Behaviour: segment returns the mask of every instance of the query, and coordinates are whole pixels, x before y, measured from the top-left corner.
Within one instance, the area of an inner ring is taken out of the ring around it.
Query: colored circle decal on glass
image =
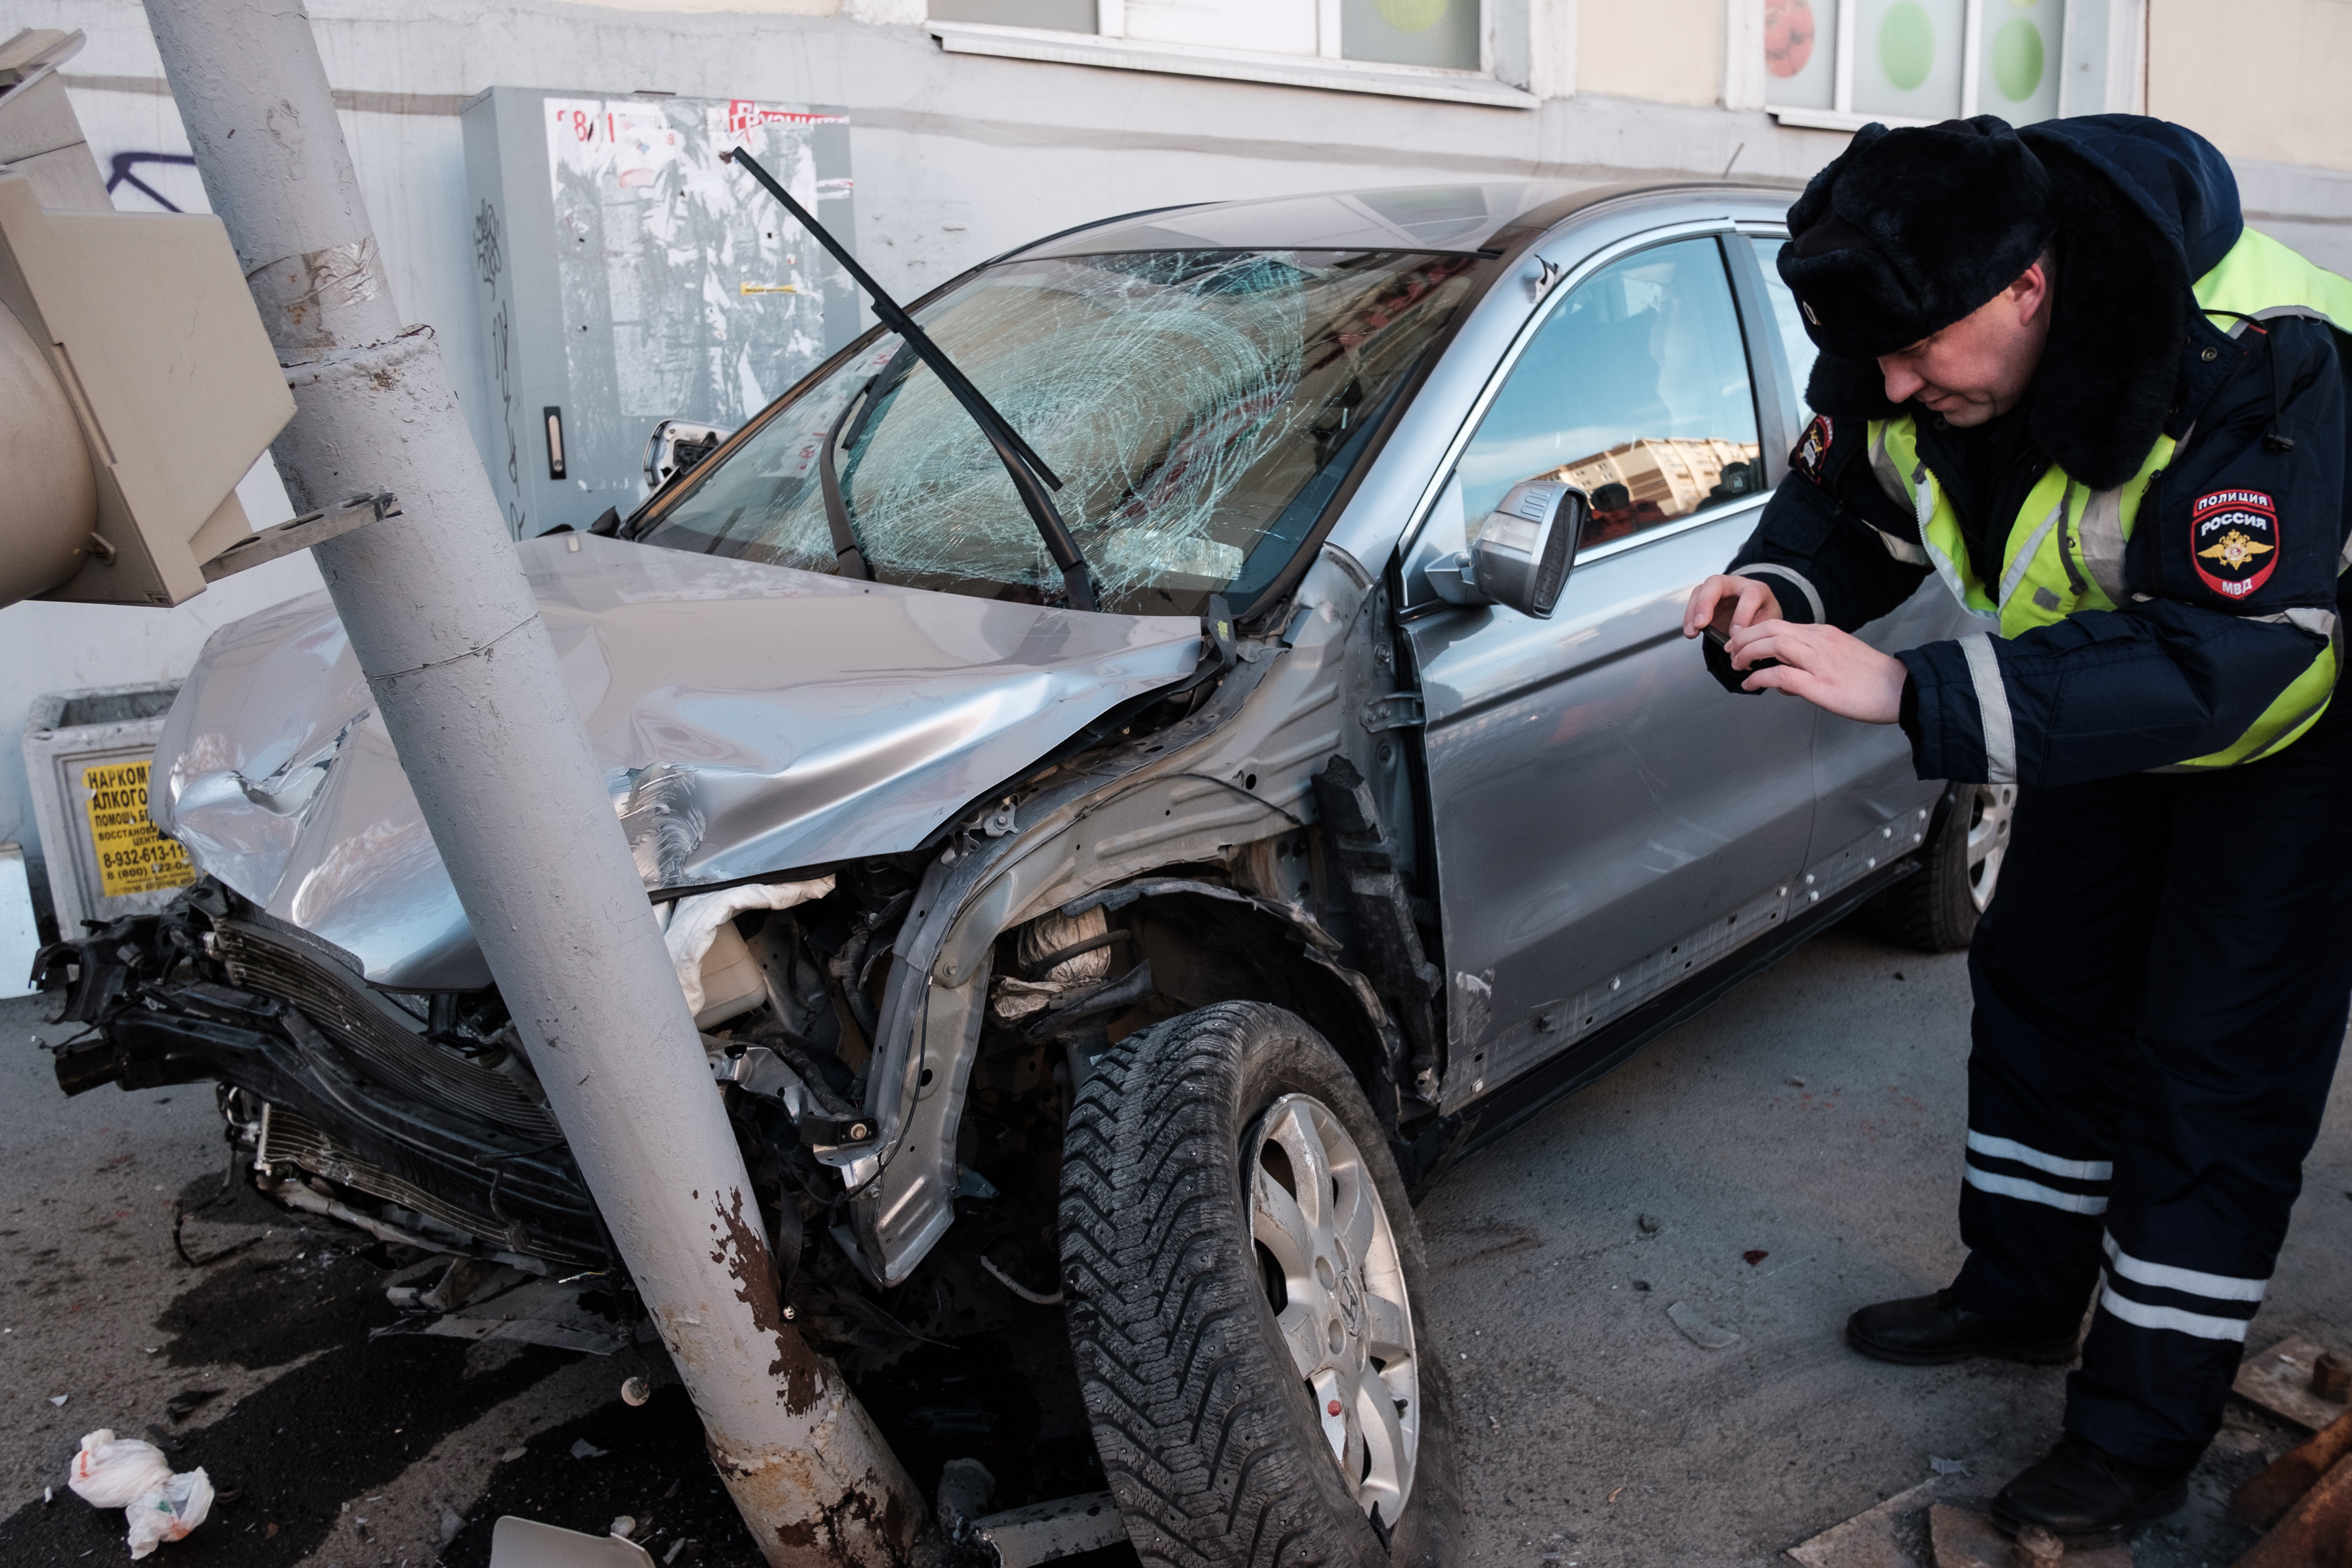
[[[1877,42],[1881,67],[1889,82],[1901,91],[1911,91],[1925,83],[1933,67],[1936,50],[1934,26],[1927,11],[1916,0],[1903,0],[1888,9],[1880,25]]]
[[[1383,19],[1401,32],[1425,32],[1444,18],[1449,7],[1449,0],[1374,0],[1375,7]]]
[[[2042,82],[2045,62],[2044,41],[2035,24],[2021,17],[2003,23],[1995,37],[1992,60],[1994,79],[2001,94],[2012,102],[2021,102],[2031,98]]]
[[[1787,79],[1800,74],[1810,61],[1815,39],[1815,20],[1809,0],[1763,0],[1765,56],[1768,71],[1774,77]]]

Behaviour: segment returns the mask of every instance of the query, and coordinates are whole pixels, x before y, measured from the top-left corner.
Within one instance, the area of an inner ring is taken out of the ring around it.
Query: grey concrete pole
[[[404,514],[317,547],[318,562],[423,812],[578,1163],[703,1420],[714,1461],[772,1565],[887,1568],[928,1551],[927,1510],[856,1398],[784,1317],[756,1202],[694,1027],[545,629],[427,327],[403,327],[394,309],[309,19],[299,0],[147,0],[147,11],[210,201],[236,247],[299,405],[272,454],[298,510],[310,510],[360,491],[393,491]]]

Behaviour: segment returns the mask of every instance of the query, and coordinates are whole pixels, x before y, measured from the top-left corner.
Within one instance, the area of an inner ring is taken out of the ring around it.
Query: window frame
[[[927,19],[923,26],[947,53],[977,55],[1465,103],[1487,107],[1538,108],[1542,98],[1500,76],[1500,57],[1530,52],[1508,34],[1532,26],[1541,0],[1479,0],[1480,64],[1475,69],[1419,66],[1350,59],[1340,54],[1341,0],[1310,0],[1317,16],[1318,52],[1294,55],[1127,37],[1127,0],[1096,0],[1096,30],[1085,33],[975,22]]]
[[[1860,0],[1815,0],[1832,9],[1835,24],[1832,100],[1828,109],[1770,103],[1770,77],[1762,69],[1759,0],[1728,0],[1734,21],[1727,29],[1727,100],[1734,97],[1735,83],[1748,89],[1738,94],[1787,127],[1853,132],[1873,122],[1894,126],[1923,126],[1937,121],[1854,110],[1853,106]],[[1995,0],[1963,0],[1960,96],[1957,117],[1969,118],[1983,112],[1982,36],[1986,15]],[[2067,0],[2054,61],[2061,87],[2057,115],[2081,111],[2068,108],[2068,64],[2076,47],[2078,10],[2097,5],[2101,0]]]
[[[1396,545],[1395,561],[1410,563],[1471,441],[1529,344],[1571,294],[1601,271],[1640,251],[1691,238],[1715,238],[1739,324],[1768,481],[1761,490],[1713,510],[1699,511],[1575,552],[1576,566],[1601,561],[1760,509],[1777,488],[1793,437],[1788,432],[1787,369],[1776,350],[1777,340],[1756,330],[1760,320],[1766,334],[1777,332],[1762,293],[1761,275],[1746,231],[1768,226],[1717,216],[1660,226],[1600,247],[1563,272],[1527,316],[1471,403],[1427,480]],[[1452,607],[1433,594],[1402,605],[1400,618],[1410,619]]]

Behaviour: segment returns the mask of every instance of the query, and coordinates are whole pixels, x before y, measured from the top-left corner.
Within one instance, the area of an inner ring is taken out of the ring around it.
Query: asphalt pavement
[[[1449,1173],[1419,1211],[1433,1270],[1420,1316],[1454,1375],[1475,1562],[1544,1567],[1784,1563],[1782,1550],[1929,1478],[1988,1492],[2055,1437],[2065,1371],[2000,1365],[1897,1370],[1853,1357],[1837,1333],[1853,1306],[1946,1283],[1962,1258],[1952,1217],[1961,1167],[1968,1005],[1964,960],[1905,952],[1845,930],[1822,937],[1614,1074]],[[222,1494],[209,1522],[150,1560],[163,1566],[485,1564],[490,1522],[503,1511],[600,1531],[623,1514],[668,1568],[759,1561],[711,1475],[684,1394],[656,1354],[605,1358],[395,1333],[378,1271],[346,1233],[291,1221],[222,1179],[226,1155],[209,1085],[63,1098],[34,1041],[65,1037],[35,999],[0,1005],[0,1562],[26,1565],[120,1562],[122,1519],[85,1506],[63,1486],[80,1434],[101,1426],[161,1443],[182,1469],[203,1464]],[[2352,1090],[2339,1080],[2281,1267],[2248,1342],[2256,1350],[2291,1334],[2352,1342]],[[2272,1416],[2239,1407],[2199,1474],[2189,1508],[2136,1543],[2139,1568],[2223,1568],[2252,1539],[2220,1515],[2227,1490],[2301,1436]],[[907,1373],[905,1396],[990,1375],[942,1353]],[[619,1385],[640,1373],[656,1386],[649,1405],[625,1405]]]

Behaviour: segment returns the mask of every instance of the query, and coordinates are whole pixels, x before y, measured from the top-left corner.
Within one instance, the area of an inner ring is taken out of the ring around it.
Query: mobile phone
[[[1737,605],[1736,600],[1727,599],[1719,603],[1704,636],[1716,647],[1727,652],[1728,638],[1733,628],[1732,620]],[[1755,662],[1742,674],[1752,673],[1756,670],[1779,667],[1780,660],[1767,658]]]

